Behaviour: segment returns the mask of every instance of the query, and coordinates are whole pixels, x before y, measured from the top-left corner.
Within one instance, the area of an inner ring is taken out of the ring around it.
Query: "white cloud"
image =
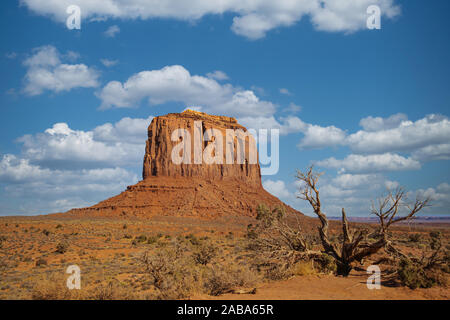
[[[279,91],[281,94],[287,95],[291,95],[290,91],[288,89],[284,88],[280,88]]]
[[[109,67],[116,65],[118,62],[118,60],[102,59],[100,59],[101,62],[104,66]]]
[[[288,198],[292,196],[292,194],[288,191],[284,182],[285,181],[279,180],[274,181],[272,180],[265,180],[263,183],[263,187],[269,192],[275,196],[279,198]]]
[[[221,81],[224,80],[228,80],[229,78],[227,74],[222,71],[218,70],[211,72],[206,74],[207,77],[210,78]]]
[[[59,21],[66,22],[66,7],[72,4],[77,4],[82,8],[83,18],[90,20],[103,20],[107,18],[120,19],[140,19],[169,18],[190,21],[198,20],[207,15],[221,15],[228,13],[235,14],[231,28],[233,32],[251,39],[263,38],[267,32],[276,28],[292,26],[304,18],[310,20],[317,30],[332,32],[353,32],[366,29],[367,9],[368,5],[378,5],[384,18],[392,18],[396,16],[401,12],[395,0],[304,0],[300,1],[284,0],[273,1],[269,0],[239,1],[231,0],[187,1],[181,0],[130,0],[125,2],[118,0],[108,0],[97,2],[86,0],[21,0],[21,2],[34,12],[46,16],[50,16]]]
[[[285,112],[293,113],[297,113],[301,111],[302,109],[302,107],[293,103],[290,103],[288,107],[282,110]]]
[[[31,165],[27,159],[20,159],[15,156],[10,154],[5,154],[2,158],[0,162],[0,181],[13,183],[22,182],[35,181],[43,178],[47,178],[51,175],[51,171],[48,169],[41,169],[40,167]]]
[[[396,128],[396,127],[400,126],[402,122],[409,120],[406,115],[401,113],[400,113],[389,116],[388,118],[376,117],[369,116],[360,120],[360,124],[363,129],[370,132],[379,131]]]
[[[447,117],[433,114],[425,117],[414,122],[405,120],[397,121],[390,121],[392,117],[377,124],[373,119],[362,121],[365,127],[369,126],[373,130],[374,128],[378,131],[365,131],[362,130],[348,136],[347,143],[354,152],[363,153],[379,153],[392,152],[413,151],[427,146],[448,143],[450,134],[450,122]],[[387,126],[388,121],[392,123]]]
[[[323,160],[317,162],[317,165],[329,168],[333,168],[339,170],[339,172],[358,173],[383,172],[391,171],[412,170],[417,170],[421,168],[421,164],[417,161],[413,159],[404,157],[397,154],[385,153],[386,154],[364,155],[351,154],[340,160],[333,157]]]
[[[300,142],[297,146],[301,149],[310,149],[327,147],[334,146],[339,146],[344,144],[346,135],[345,131],[342,130],[334,126],[320,127],[322,126],[308,124],[307,128],[304,132],[304,136]]]
[[[279,129],[281,135],[285,135],[305,131],[309,124],[304,123],[300,118],[292,116],[286,117],[281,117],[279,121],[273,116],[264,117],[256,116],[251,117],[242,117],[238,119],[239,123],[243,125],[248,128],[255,129]]]
[[[419,189],[408,193],[408,197],[413,201],[416,197],[423,198],[430,197],[431,201],[431,208],[434,212],[448,214],[448,209],[450,206],[450,187],[448,183],[442,183],[435,188],[431,187],[424,189]]]
[[[154,116],[151,116],[146,119],[138,118],[131,118],[127,117],[123,118],[115,124],[107,123],[97,127],[93,131],[93,136],[94,140],[106,142],[125,142],[132,143],[141,144],[145,142],[147,138],[147,129],[151,122]]]
[[[8,154],[0,156],[0,186],[3,190],[0,194],[0,201],[9,204],[0,206],[0,214],[22,213],[26,214],[45,213],[67,210],[71,208],[92,205],[124,190],[126,186],[136,183],[139,179],[145,147],[145,143],[147,136],[147,129],[152,119],[151,115],[146,119],[126,117],[115,123],[106,123],[88,131],[76,130],[72,129],[65,123],[57,123],[43,132],[32,135],[26,135],[17,140],[23,144],[21,156]]]
[[[114,26],[110,26],[104,33],[105,36],[108,37],[113,38],[120,32],[120,28],[116,25],[112,25]]]
[[[147,128],[151,121],[152,117],[145,119],[138,119],[124,118],[114,124],[107,123],[97,127],[91,131],[73,130],[65,123],[58,123],[41,133],[33,135],[25,135],[17,140],[23,144],[22,149],[23,157],[42,167],[64,169],[116,167],[116,166],[139,165],[143,159],[145,143],[147,135]]]
[[[0,162],[0,183],[5,184],[3,197],[7,197],[8,201],[18,201],[13,213],[7,209],[3,209],[0,214],[24,213],[29,214],[41,214],[65,211],[75,207],[88,206],[123,191],[127,186],[138,182],[138,175],[122,168],[83,169],[77,170],[52,170],[34,165],[27,159],[19,158],[9,154],[3,156]]]
[[[426,146],[422,148],[416,150],[412,152],[412,156],[413,158],[423,162],[425,161],[440,160],[450,160],[450,144],[444,144],[439,144]]]
[[[434,114],[429,115],[414,122],[407,119],[406,115],[399,113],[386,118],[376,117],[368,117],[361,120],[360,125],[365,129],[349,135],[341,129],[334,126],[323,127],[318,125],[308,124],[300,130],[305,135],[297,146],[301,149],[322,148],[332,146],[348,146],[354,154],[360,154],[365,155],[369,154],[376,155],[380,155],[398,153],[405,153],[410,154],[409,163],[414,168],[418,162],[438,160],[446,160],[450,159],[450,145],[448,137],[450,137],[450,120],[445,116]],[[376,159],[373,157],[362,157],[359,159]]]
[[[270,115],[275,112],[275,105],[270,102],[260,100],[253,91],[236,88],[229,84],[219,84],[215,79],[196,75],[192,75],[183,66],[173,65],[158,70],[144,71],[135,74],[123,83],[116,81],[109,82],[97,95],[102,101],[101,108],[129,108],[135,106],[143,99],[148,99],[150,104],[156,105],[171,101],[180,102],[187,106],[192,105],[201,106],[205,112],[216,114],[226,114],[231,116]]]
[[[371,184],[372,183],[376,180],[377,176],[376,174],[350,174],[344,173],[346,174],[340,174],[338,175],[332,180],[333,184],[334,184],[342,188],[348,189],[352,189],[358,187]]]
[[[29,95],[38,95],[42,93],[46,90],[57,92],[68,91],[74,88],[81,87],[87,88],[92,87],[97,87],[99,83],[97,80],[99,76],[98,72],[90,68],[83,64],[65,64],[61,62],[62,55],[58,52],[56,48],[52,46],[43,46],[33,50],[33,55],[24,61],[24,64],[28,69],[24,79],[25,85],[24,92]],[[69,52],[69,57],[74,55]]]

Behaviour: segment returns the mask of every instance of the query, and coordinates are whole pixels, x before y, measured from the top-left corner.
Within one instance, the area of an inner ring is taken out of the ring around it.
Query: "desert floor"
[[[227,263],[230,259],[245,260],[245,236],[248,224],[254,221],[248,218],[221,218],[214,220],[205,220],[194,218],[156,217],[149,219],[79,218],[67,218],[51,216],[40,216],[36,217],[0,217],[0,299],[69,299],[74,298],[103,299],[155,299],[153,284],[140,259],[144,252],[152,252],[166,246],[174,239],[181,239],[188,243],[185,248],[192,248],[206,241],[218,248],[218,254],[214,262],[220,264]],[[369,290],[366,285],[367,275],[365,269],[370,262],[363,266],[352,271],[349,277],[339,277],[329,274],[314,273],[296,274],[286,280],[276,280],[260,279],[250,285],[243,285],[249,288],[256,288],[256,293],[249,294],[244,290],[213,296],[202,290],[193,289],[188,298],[195,299],[446,299],[450,299],[450,289],[440,286],[427,289],[410,289],[392,281],[382,280],[381,290]],[[411,243],[408,239],[408,234],[415,233],[426,235],[433,230],[439,230],[444,234],[447,248],[449,238],[450,226],[446,224],[432,225],[406,225],[395,229],[394,236],[399,244],[408,251],[417,251],[425,245],[421,243]],[[74,264],[80,266],[82,287],[77,296],[63,291],[67,277],[66,268]],[[310,227],[314,230],[314,222]]]

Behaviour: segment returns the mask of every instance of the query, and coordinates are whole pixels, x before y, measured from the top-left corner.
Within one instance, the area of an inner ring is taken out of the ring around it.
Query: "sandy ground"
[[[141,220],[105,219],[68,219],[49,217],[9,217],[0,219],[0,234],[2,241],[0,248],[0,299],[29,299],[33,289],[41,279],[49,279],[54,275],[65,277],[65,270],[69,264],[78,264],[82,269],[84,283],[93,287],[114,279],[126,285],[130,292],[146,292],[152,286],[139,260],[140,255],[147,250],[154,250],[158,243],[168,243],[171,239],[181,235],[194,234],[198,237],[207,237],[222,250],[222,259],[227,259],[227,253],[234,252],[243,242],[248,219],[201,220],[194,218],[183,218],[165,217]],[[405,299],[450,299],[450,289],[441,287],[413,290],[403,287],[393,286],[381,276],[382,286],[380,290],[369,290],[366,285],[368,274],[363,270],[354,270],[347,278],[330,275],[308,275],[298,276],[282,281],[262,282],[256,285],[256,294],[227,294],[216,297],[203,294],[193,295],[191,299],[279,299],[286,300],[309,299],[380,299],[384,300]],[[408,232],[421,233],[425,239],[430,230],[440,229],[448,237],[450,225],[435,225],[427,227],[407,227],[396,230],[395,236],[404,240],[397,240],[409,250],[420,250],[421,243],[407,243]],[[157,237],[157,244],[135,242],[136,238],[142,235]],[[68,242],[67,252],[62,254],[55,251],[59,242]],[[40,259],[45,260],[45,264],[37,265]]]
[[[212,299],[234,300],[232,299],[246,300],[350,300],[405,300],[438,299],[448,300],[450,297],[450,290],[445,288],[416,289],[414,290],[404,287],[389,287],[384,285],[378,290],[375,289],[369,290],[366,285],[367,275],[364,273],[355,273],[346,278],[329,275],[319,275],[297,276],[288,280],[269,283],[257,287],[256,294],[226,294]],[[213,297],[207,296],[198,296],[197,299],[210,299]]]

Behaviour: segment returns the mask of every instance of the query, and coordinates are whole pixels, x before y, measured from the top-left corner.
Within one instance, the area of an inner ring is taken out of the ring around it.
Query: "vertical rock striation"
[[[216,116],[190,110],[178,114],[174,113],[154,118],[149,127],[143,166],[143,180],[129,187],[122,193],[88,208],[73,209],[62,215],[125,216],[151,217],[156,215],[175,216],[196,216],[210,218],[221,216],[255,216],[257,204],[264,203],[270,206],[280,205],[285,206],[288,211],[295,211],[262,188],[260,169],[256,148],[253,137],[245,134],[249,132],[233,118],[222,116]],[[187,157],[189,161],[178,163],[173,158],[174,154],[182,160],[187,160],[182,155]],[[216,161],[208,163],[208,156],[215,157]],[[223,137],[222,141],[217,137],[219,132]],[[244,143],[239,146],[238,136]],[[253,158],[250,149],[255,152]],[[200,157],[195,153],[200,150]],[[244,144],[246,149],[240,149]],[[243,154],[239,150],[246,150]],[[219,151],[221,145],[223,152]],[[184,149],[180,150],[181,145]]]

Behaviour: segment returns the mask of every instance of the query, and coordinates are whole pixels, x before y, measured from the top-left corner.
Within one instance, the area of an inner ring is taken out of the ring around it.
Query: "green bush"
[[[435,283],[434,279],[428,276],[423,268],[419,264],[415,263],[408,259],[402,259],[399,264],[397,271],[398,272],[399,278],[402,284],[412,289],[421,288],[428,288],[432,287]]]

